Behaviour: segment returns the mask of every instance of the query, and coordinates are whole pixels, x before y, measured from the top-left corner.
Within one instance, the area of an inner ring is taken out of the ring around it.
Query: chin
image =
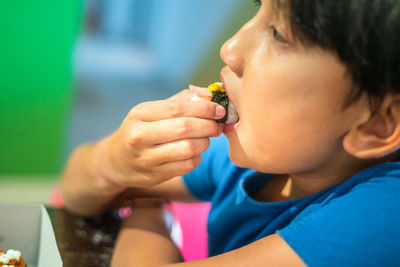
[[[238,139],[233,138],[231,135],[227,135],[227,136],[229,143],[229,155],[230,159],[233,163],[239,167],[246,168],[251,168],[248,158],[246,156],[245,152],[243,148],[238,140]]]
[[[271,159],[260,157],[262,156],[255,156],[255,151],[252,153],[243,149],[244,145],[241,144],[240,141],[232,136],[228,136],[229,146],[229,156],[231,161],[237,166],[243,168],[248,168],[263,173],[287,173],[287,166],[277,166],[275,162],[271,161]]]

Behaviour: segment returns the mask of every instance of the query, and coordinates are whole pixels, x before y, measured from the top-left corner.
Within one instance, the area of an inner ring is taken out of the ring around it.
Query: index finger
[[[149,122],[168,119],[182,117],[194,117],[207,119],[211,119],[215,120],[223,118],[225,115],[225,109],[221,106],[216,103],[209,101],[193,101],[186,99],[169,99],[163,100],[150,102],[146,102],[138,105],[132,111],[138,119],[143,120],[141,121]]]

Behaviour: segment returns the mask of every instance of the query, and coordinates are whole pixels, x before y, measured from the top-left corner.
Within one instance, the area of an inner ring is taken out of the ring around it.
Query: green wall
[[[80,0],[57,1],[51,0],[36,0],[32,1],[0,1],[0,174],[52,174],[60,172],[65,152],[71,105],[71,100],[73,95],[72,56],[73,49],[80,26],[82,4]]]

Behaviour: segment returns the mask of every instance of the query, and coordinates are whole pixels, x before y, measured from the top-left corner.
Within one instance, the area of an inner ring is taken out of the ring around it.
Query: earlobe
[[[351,155],[358,158],[363,159],[378,158],[389,154],[397,150],[400,146],[400,99],[392,97],[388,97],[382,104],[379,110],[375,113],[365,122],[359,125],[357,125],[347,133],[343,140],[344,149]]]

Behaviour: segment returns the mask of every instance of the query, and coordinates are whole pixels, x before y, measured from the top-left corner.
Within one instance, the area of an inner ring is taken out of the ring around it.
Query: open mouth
[[[224,84],[222,82],[221,84],[224,89],[226,93],[226,96],[229,102],[229,103],[226,109],[227,114],[225,124],[235,124],[239,122],[239,115],[237,111],[236,107],[229,97],[228,91],[224,88],[226,88]]]
[[[217,120],[217,122],[227,125],[231,125],[236,124],[239,120],[239,116],[236,108],[234,104],[230,100],[226,90],[225,90],[224,86],[221,82],[217,82],[212,84],[207,88],[203,88],[191,85],[189,87],[192,91],[196,92],[194,96],[191,100],[197,101],[202,100],[210,100],[224,107],[226,111],[226,115],[221,119]]]
[[[208,90],[212,93],[212,97],[211,101],[215,102],[224,107],[226,111],[226,115],[223,119],[217,120],[218,123],[222,123],[227,125],[230,124],[234,124],[238,122],[239,121],[239,117],[235,105],[230,100],[226,90],[223,83],[221,82],[217,82],[208,86]]]

